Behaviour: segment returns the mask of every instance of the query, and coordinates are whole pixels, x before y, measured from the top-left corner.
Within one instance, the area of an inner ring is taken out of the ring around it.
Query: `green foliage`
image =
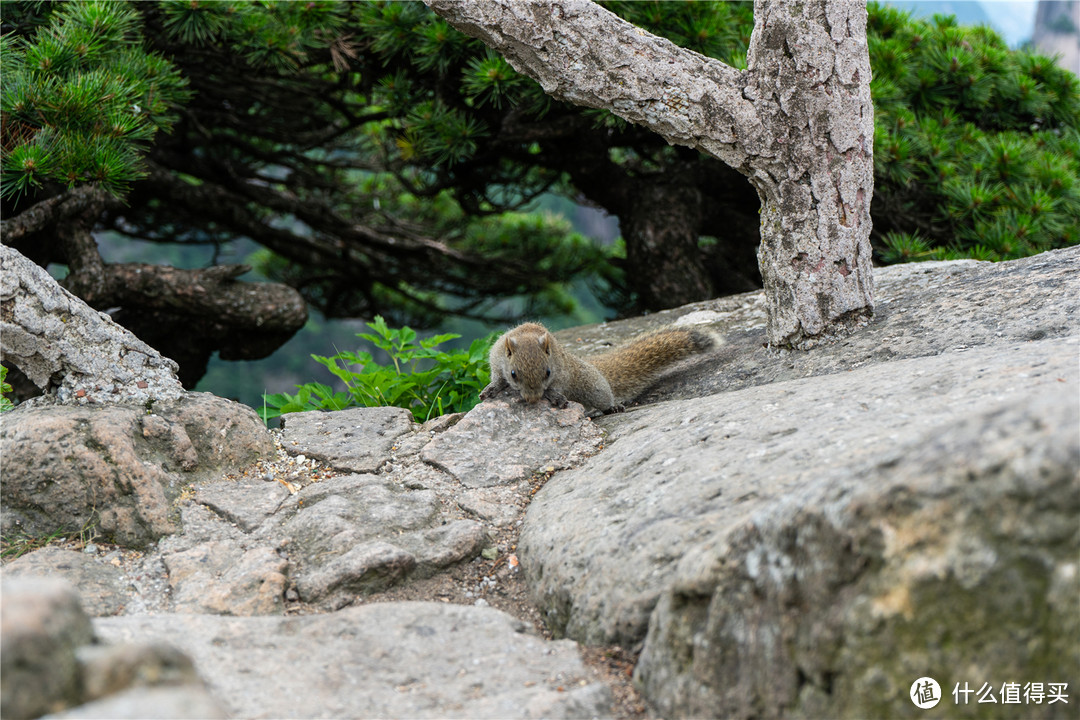
[[[1012,259],[1080,242],[1080,91],[1077,77],[1046,58],[1023,51],[1010,51],[990,29],[958,27],[951,17],[937,16],[931,21],[916,20],[897,10],[871,4],[868,28],[876,119],[875,142],[875,246],[883,262],[966,257],[989,260]]]
[[[416,332],[408,327],[391,329],[380,315],[367,325],[374,332],[357,334],[390,356],[391,365],[379,365],[368,352],[340,352],[330,357],[312,355],[313,359],[323,365],[346,385],[348,392],[339,391],[320,383],[307,383],[297,387],[297,393],[264,395],[264,407],[258,412],[265,421],[286,413],[313,410],[338,410],[350,407],[396,406],[410,410],[419,422],[447,413],[468,411],[478,403],[479,393],[491,379],[485,362],[494,336],[474,340],[467,350],[444,351],[435,347],[461,336],[445,334],[419,340]]]
[[[11,400],[7,397],[7,393],[12,392],[13,388],[6,380],[6,376],[8,371],[6,367],[0,365],[0,413],[14,409],[14,405]]]
[[[551,102],[535,82],[517,73],[502,56],[487,48],[480,41],[465,37],[418,2],[359,2],[353,24],[385,69],[378,80],[372,100],[375,105],[386,109],[393,119],[367,126],[368,139],[409,163],[425,163],[434,168],[448,168],[474,157],[498,116],[484,110],[499,111],[513,106],[532,115],[541,115]]]
[[[176,105],[186,100],[185,81],[169,61],[142,48],[139,15],[126,2],[78,1],[61,4],[31,36],[6,35],[0,40],[3,80],[0,103],[3,114],[2,196],[18,197],[53,181],[70,187],[84,183],[97,183],[113,195],[122,195],[132,182],[146,174],[140,157],[157,130],[168,130],[176,120]],[[5,4],[5,20],[20,8],[11,9]]]
[[[386,311],[388,322],[404,324],[414,321],[429,326],[437,325],[447,313],[478,317],[500,314],[539,317],[563,315],[573,311],[576,304],[570,297],[575,277],[586,277],[589,289],[600,294],[619,282],[619,270],[611,263],[616,248],[602,247],[575,231],[564,218],[547,213],[502,212],[468,215],[448,190],[426,196],[408,191],[397,178],[384,174],[366,173],[352,180],[362,196],[379,198],[379,211],[390,217],[408,218],[455,247],[484,258],[490,272],[525,266],[525,274],[536,282],[532,285],[507,286],[507,293],[463,302],[403,281],[393,282],[392,268],[384,265],[384,273],[373,280],[372,295]],[[306,290],[304,295],[320,307],[333,304],[338,315],[362,315],[364,307],[351,307],[349,298],[340,294],[332,277],[328,279],[323,269],[303,267],[267,250],[247,260],[268,277]],[[438,269],[440,286],[447,288],[450,283],[476,284],[476,266],[455,267],[449,265]],[[506,294],[515,296],[511,302]]]
[[[212,2],[200,2],[189,0],[166,0],[159,3],[164,25],[170,36],[186,44],[198,47],[210,45],[225,46],[253,66],[266,66],[285,71],[297,69],[312,51],[326,47],[329,36],[341,27],[344,16],[342,3],[325,0],[298,2],[252,2],[245,0],[216,0]]]
[[[889,264],[905,262],[912,262],[934,259],[934,251],[928,243],[917,234],[890,232],[883,237],[882,246],[880,251],[883,262]]]

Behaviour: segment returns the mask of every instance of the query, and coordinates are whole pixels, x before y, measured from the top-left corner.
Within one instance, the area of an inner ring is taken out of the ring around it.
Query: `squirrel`
[[[625,411],[625,404],[640,395],[665,368],[692,354],[707,351],[715,342],[708,333],[699,330],[669,329],[645,335],[614,351],[585,360],[574,356],[562,347],[544,326],[536,323],[525,323],[505,332],[493,345],[490,352],[491,383],[480,393],[481,400],[488,400],[509,387],[519,392],[526,402],[535,403],[545,396],[555,407],[562,408],[571,400],[606,414]]]

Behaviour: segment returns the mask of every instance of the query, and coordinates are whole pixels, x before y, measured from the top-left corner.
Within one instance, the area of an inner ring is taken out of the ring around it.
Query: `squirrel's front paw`
[[[560,392],[549,387],[544,393],[544,397],[550,402],[552,406],[558,409],[565,409],[568,404],[568,399]]]
[[[503,377],[494,379],[481,391],[479,396],[481,401],[486,401],[491,399],[505,390],[510,387]]]
[[[614,404],[608,409],[602,412],[605,415],[617,413],[621,413],[625,412],[625,406],[622,404]]]

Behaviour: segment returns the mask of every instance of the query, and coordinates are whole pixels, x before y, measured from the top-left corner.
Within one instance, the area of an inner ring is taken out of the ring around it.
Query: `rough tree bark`
[[[862,324],[873,312],[870,230],[870,205],[873,188],[873,115],[864,0],[812,0],[802,3],[755,0],[755,26],[748,53],[748,68],[744,72],[645,32],[588,0],[424,0],[437,13],[457,28],[499,51],[519,71],[537,80],[547,93],[560,100],[608,110],[632,122],[651,128],[671,143],[691,146],[725,162],[748,177],[761,199],[759,263],[768,300],[770,345],[804,347]]]
[[[89,402],[140,402],[177,399],[184,390],[176,376],[176,365],[112,320],[108,315],[94,310],[63,288],[42,268],[13,249],[0,244],[0,345],[3,363],[15,365],[39,387],[62,401]]]
[[[699,188],[688,179],[672,182],[655,182],[635,197],[636,202],[619,216],[621,230],[627,241],[626,272],[644,282],[636,283],[640,291],[647,294],[640,302],[647,307],[671,307],[708,299],[714,296],[712,283],[698,247],[698,231],[702,221],[702,197]]]

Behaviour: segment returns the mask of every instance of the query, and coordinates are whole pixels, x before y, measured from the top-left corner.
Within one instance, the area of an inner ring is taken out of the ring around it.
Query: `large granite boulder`
[[[76,531],[89,526],[106,538],[123,545],[141,547],[180,528],[174,502],[191,483],[220,475],[274,454],[274,444],[253,409],[206,393],[186,393],[177,400],[158,402],[149,407],[123,404],[93,405],[52,404],[38,400],[25,403],[0,417],[0,450],[4,458],[2,525],[4,534],[44,535],[59,530]]]
[[[606,451],[548,482],[529,507],[519,549],[534,599],[555,632],[588,643],[645,644],[636,676],[647,697],[666,715],[751,717],[894,716],[916,710],[907,693],[916,678],[935,675],[949,694],[957,682],[1080,682],[1080,616],[1076,612],[1080,495],[1080,248],[1002,264],[968,262],[889,268],[878,273],[879,304],[876,322],[842,342],[806,353],[763,352],[754,295],[695,305],[681,312],[712,319],[729,341],[713,366],[696,366],[653,396],[711,387],[728,391],[693,400],[664,403],[598,421],[609,432]],[[583,344],[599,346],[620,332],[599,328],[574,331]],[[1053,718],[1061,706],[1044,704],[1026,712]],[[676,322],[677,313],[647,322]]]

